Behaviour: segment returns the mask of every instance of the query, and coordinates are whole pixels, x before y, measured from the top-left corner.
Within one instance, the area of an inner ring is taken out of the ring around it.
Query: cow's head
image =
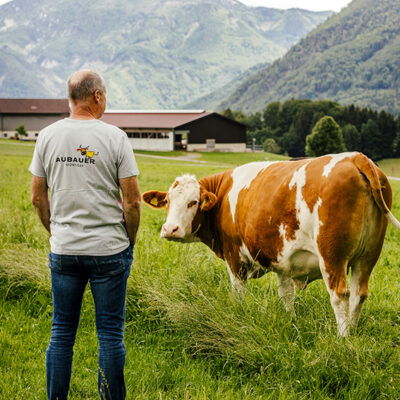
[[[166,207],[168,213],[166,223],[162,226],[161,237],[173,240],[188,241],[193,241],[196,232],[200,229],[201,219],[201,213],[209,210],[215,205],[217,198],[214,194],[205,190],[193,175],[184,175],[177,178],[167,192],[153,191],[145,192],[142,197],[144,202],[150,206],[156,208],[161,208]]]

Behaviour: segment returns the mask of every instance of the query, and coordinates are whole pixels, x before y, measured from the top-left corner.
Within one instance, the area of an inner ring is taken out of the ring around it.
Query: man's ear
[[[217,200],[217,199],[216,195],[211,192],[205,191],[201,193],[200,203],[200,207],[201,211],[207,211],[209,210],[216,204]]]
[[[148,191],[142,194],[142,198],[144,202],[145,203],[150,206],[154,208],[160,208],[165,207],[167,202],[166,200],[167,192],[162,192],[152,190],[154,191]]]

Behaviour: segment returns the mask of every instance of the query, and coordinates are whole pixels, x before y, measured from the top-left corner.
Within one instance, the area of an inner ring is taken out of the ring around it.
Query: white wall
[[[35,140],[37,139],[37,135],[39,132],[35,130],[36,131],[27,131],[28,136],[19,135],[19,138],[22,140]],[[4,132],[0,132],[0,138],[3,138],[12,139],[15,137],[16,133],[16,131],[2,131]]]
[[[160,151],[170,151],[174,150],[174,136],[172,132],[170,132],[168,138],[158,139],[160,138],[128,138],[134,150]]]
[[[215,150],[213,151],[226,152],[245,152],[246,150],[246,143],[215,143]],[[201,143],[203,144],[188,144],[187,146],[187,150],[190,151],[207,151],[207,147],[206,143]]]

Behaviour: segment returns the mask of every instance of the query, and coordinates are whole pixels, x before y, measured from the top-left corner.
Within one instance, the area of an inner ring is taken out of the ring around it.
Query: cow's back
[[[368,253],[368,257],[377,259],[381,249],[386,228],[386,219],[374,202],[368,182],[352,161],[352,157],[357,153],[343,154],[303,160],[272,163],[259,171],[253,179],[238,192],[234,210],[231,201],[229,205],[236,237],[233,241],[243,254],[243,248],[252,259],[267,267],[271,265],[280,265],[285,269],[299,267],[295,263],[310,263],[310,271],[304,270],[306,274],[318,267],[317,257],[323,256],[333,260],[347,258],[354,259]],[[389,205],[391,197],[389,184],[387,189],[383,194]],[[381,182],[386,179],[381,172]],[[236,184],[233,176],[232,188]]]

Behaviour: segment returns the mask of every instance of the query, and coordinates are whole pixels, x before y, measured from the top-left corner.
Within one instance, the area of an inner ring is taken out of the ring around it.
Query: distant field
[[[293,319],[285,312],[277,296],[276,278],[272,274],[249,283],[247,296],[242,300],[231,293],[225,265],[204,244],[196,243],[186,245],[164,241],[158,236],[166,213],[144,207],[143,216],[128,293],[126,337],[127,357],[126,375],[128,399],[151,400],[181,399],[202,400],[289,400],[314,399],[367,400],[400,398],[400,233],[389,227],[382,254],[370,281],[370,296],[364,308],[358,331],[346,339],[337,339],[333,314],[323,282],[316,282],[299,294],[296,303],[297,317]],[[51,320],[51,298],[47,263],[48,237],[31,208],[29,195],[30,175],[27,170],[33,149],[32,145],[6,143],[0,140],[0,353],[0,398],[18,400],[45,399],[45,351],[49,337]],[[97,345],[93,313],[93,301],[87,292],[76,344],[70,400],[96,399]],[[193,173],[199,177],[221,171],[217,163],[236,165],[249,156],[220,153],[201,153],[214,164],[200,166],[187,162],[138,157],[141,190],[167,189],[175,177],[184,172]],[[393,213],[400,219],[400,182],[391,182],[394,193]],[[267,157],[262,153],[248,153],[252,156]]]
[[[157,151],[151,151],[135,150],[135,153],[140,154],[148,155],[152,155],[166,157],[176,157],[183,156],[187,153],[186,152],[180,151],[171,151],[167,152]]]
[[[206,152],[188,153],[180,151],[166,152],[136,151],[136,153],[147,155],[153,155],[165,157],[183,157],[188,154],[195,155],[197,160],[206,161],[213,163],[218,163],[226,165],[239,165],[250,162],[257,161],[266,161],[284,160],[290,158],[284,156],[270,153],[262,152],[231,153],[227,152]],[[379,161],[378,164],[388,176],[400,177],[400,159],[388,159]]]
[[[387,159],[378,162],[379,167],[385,172],[385,174],[389,176],[400,177],[400,159]]]
[[[159,156],[166,157],[185,157],[190,156],[195,160],[206,161],[212,163],[228,165],[239,165],[250,162],[257,161],[272,161],[289,159],[289,157],[265,152],[247,152],[243,153],[223,152],[187,152],[179,151],[165,152],[143,151],[134,151],[138,154]]]

